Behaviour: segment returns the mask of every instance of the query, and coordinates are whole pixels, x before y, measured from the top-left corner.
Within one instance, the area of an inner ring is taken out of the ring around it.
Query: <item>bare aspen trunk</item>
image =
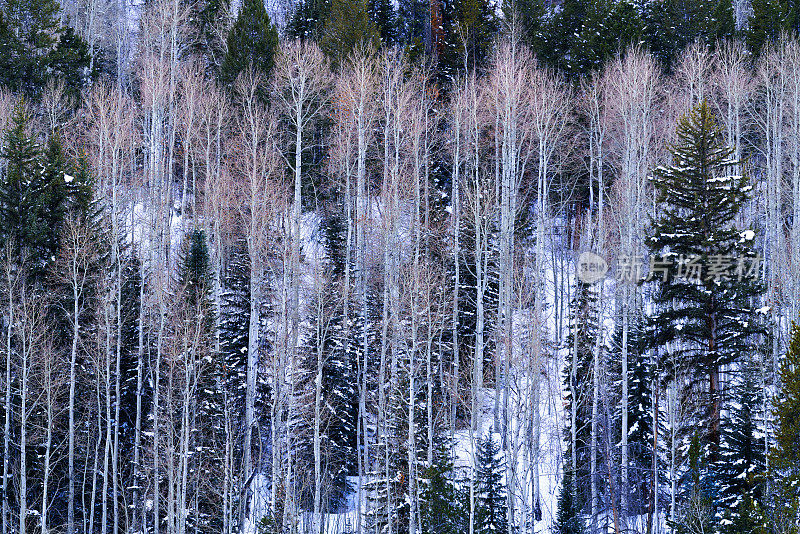
[[[21,359],[20,380],[19,385],[20,409],[19,414],[20,428],[19,432],[20,448],[19,489],[19,533],[27,532],[26,521],[28,513],[27,506],[27,460],[28,404],[30,355],[29,341],[27,337],[30,318],[23,312],[21,319],[25,322],[22,326],[21,345],[20,355]],[[23,280],[22,297],[23,301],[30,297],[26,293],[25,283]]]
[[[77,352],[80,327],[79,318],[79,301],[80,297],[78,283],[72,285],[73,323],[70,357],[70,366],[68,416],[69,421],[68,440],[68,507],[67,530],[68,534],[75,534],[75,526],[74,506],[75,498],[75,409]]]
[[[5,266],[8,296],[5,353],[6,364],[5,383],[4,426],[3,484],[3,534],[9,534],[10,527],[9,523],[11,511],[10,504],[8,500],[8,493],[10,470],[10,451],[12,408],[11,400],[12,356],[13,347],[12,343],[13,327],[15,321],[13,291],[14,272],[10,257],[5,257]]]
[[[313,449],[314,457],[314,479],[313,530],[314,534],[322,534],[321,495],[322,473],[321,434],[321,420],[322,386],[324,351],[322,326],[318,323],[317,330],[317,344],[316,349],[317,355],[315,384]],[[317,280],[318,289],[317,296],[317,312],[318,322],[322,324],[324,311],[323,302],[323,280]]]

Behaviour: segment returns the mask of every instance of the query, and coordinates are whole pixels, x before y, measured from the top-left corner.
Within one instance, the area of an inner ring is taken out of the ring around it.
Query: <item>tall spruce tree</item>
[[[707,450],[704,446],[705,437],[699,432],[695,432],[690,441],[688,452],[688,470],[682,475],[679,490],[681,498],[678,514],[674,522],[668,520],[668,526],[679,534],[692,534],[702,532],[712,532],[714,523],[714,507],[716,495],[716,488],[708,459]]]
[[[434,464],[425,468],[421,482],[423,486],[420,511],[421,519],[421,529],[424,534],[462,534],[468,530],[468,524],[469,510],[468,497],[456,484],[456,477],[449,446],[444,445],[437,447],[434,457]]]
[[[752,0],[751,5],[752,12],[748,20],[747,28],[744,33],[747,45],[751,52],[756,56],[760,54],[765,45],[776,42],[783,33],[790,29],[789,6],[785,0]]]
[[[642,9],[645,28],[643,35],[648,48],[668,67],[672,65],[676,55],[688,45],[699,40],[713,47],[719,40],[736,36],[733,8],[731,0],[666,0],[658,2],[645,2]]]
[[[317,39],[321,36],[322,30],[330,12],[331,5],[330,0],[301,0],[293,10],[287,23],[285,31],[288,36],[295,39]]]
[[[203,58],[203,63],[209,75],[218,73],[224,57],[225,46],[221,29],[225,19],[225,13],[230,7],[230,0],[200,0],[191,4],[189,19],[191,35],[191,47],[193,51]]]
[[[465,66],[480,72],[488,60],[492,43],[495,38],[500,26],[494,2],[486,0],[451,0],[443,6],[444,32],[444,45],[439,60],[440,70],[445,77],[447,82],[452,82],[457,72],[463,71]]]
[[[60,141],[56,135],[51,136],[43,152],[30,131],[30,117],[22,104],[18,104],[14,113],[11,126],[5,133],[2,157],[6,159],[6,166],[0,177],[0,244],[10,246],[17,259],[24,257],[30,275],[39,278],[54,261],[58,253],[60,231],[65,214],[69,207],[71,194],[85,195],[85,190],[76,183],[74,174],[78,174],[64,154]]]
[[[721,397],[720,367],[736,363],[754,350],[755,342],[764,331],[755,308],[764,289],[753,270],[760,264],[753,249],[754,232],[737,230],[734,222],[748,196],[747,178],[734,174],[733,149],[725,145],[720,129],[709,105],[703,101],[678,121],[676,142],[671,147],[673,164],[655,169],[652,181],[657,191],[658,217],[652,220],[647,243],[651,257],[660,270],[651,272],[656,280],[654,298],[655,310],[650,319],[656,345],[672,344],[674,359],[685,369],[693,388],[704,395],[706,410],[704,414],[696,414],[706,427],[705,441],[711,448],[709,460],[713,463],[719,460]]]
[[[543,52],[547,11],[545,3],[540,0],[512,0],[503,3],[502,7],[505,19],[518,33],[520,40],[539,56]]]
[[[656,372],[647,351],[647,335],[643,319],[643,312],[634,314],[635,318],[630,326],[627,342],[628,360],[628,445],[629,477],[628,500],[629,512],[635,515],[644,514],[650,504],[651,498],[653,471],[653,445],[654,441],[653,424],[653,386]],[[622,375],[622,327],[620,321],[612,337],[610,362],[613,362],[613,377],[619,377],[612,386],[612,391],[620,392]],[[615,413],[615,420],[622,422],[621,414]],[[621,408],[622,402],[615,402],[615,407]]]
[[[398,17],[392,0],[369,0],[369,10],[370,16],[378,31],[383,45],[390,47],[396,43],[398,36]]]
[[[574,73],[579,74],[601,69],[606,60],[618,52],[623,51],[631,45],[639,44],[642,38],[642,31],[643,23],[635,5],[630,0],[598,0],[590,5],[584,21],[578,31],[570,53],[569,70]]]

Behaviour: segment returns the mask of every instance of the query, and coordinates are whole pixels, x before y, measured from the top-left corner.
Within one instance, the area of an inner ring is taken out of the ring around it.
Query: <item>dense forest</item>
[[[800,532],[800,325],[800,183],[800,4],[789,0],[323,0],[268,4],[251,0],[0,0],[0,386],[2,433],[2,534],[598,534],[788,534]]]

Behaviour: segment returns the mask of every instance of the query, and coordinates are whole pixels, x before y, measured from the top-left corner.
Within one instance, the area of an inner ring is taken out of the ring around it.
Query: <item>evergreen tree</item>
[[[353,51],[358,45],[371,46],[376,49],[380,46],[379,33],[370,17],[366,0],[331,0],[331,7],[330,14],[326,22],[320,42],[320,47],[335,65],[341,64]]]
[[[706,413],[698,415],[707,427],[707,444],[712,447],[710,460],[713,464],[719,458],[721,401],[720,366],[732,364],[751,353],[763,329],[754,308],[764,287],[749,270],[759,263],[752,249],[753,232],[740,232],[734,225],[734,220],[748,197],[747,180],[730,172],[736,163],[731,157],[734,149],[725,146],[721,131],[707,103],[702,102],[678,122],[676,143],[671,147],[673,164],[655,169],[653,179],[661,214],[652,222],[647,244],[654,262],[662,270],[650,272],[657,281],[654,297],[655,311],[650,318],[656,346],[673,342],[675,359],[686,371],[692,382],[692,387],[705,395]]]
[[[653,384],[657,374],[647,352],[648,340],[642,313],[635,313],[629,329],[627,342],[628,362],[628,440],[629,480],[628,497],[629,513],[636,515],[645,514],[650,503],[653,466]],[[612,337],[610,361],[613,362],[613,376],[621,378],[613,382],[612,391],[621,393],[622,365],[622,323],[618,320],[616,329]],[[621,414],[615,414],[615,420],[622,422]],[[615,406],[621,407],[621,401],[616,401]]]
[[[29,96],[35,96],[43,89],[48,79],[56,77],[63,79],[68,90],[76,93],[82,88],[87,77],[90,60],[86,43],[68,27],[62,27],[59,22],[59,6],[56,0],[6,0],[0,7],[0,73],[0,85],[4,85],[14,91],[20,91]]]
[[[579,511],[590,499],[591,477],[590,469],[591,461],[590,453],[592,408],[592,392],[593,354],[597,333],[597,296],[591,285],[577,281],[570,312],[571,316],[570,331],[566,340],[570,355],[564,370],[564,384],[566,407],[565,420],[567,424],[565,431],[565,438],[570,448],[570,454],[565,457],[571,468],[572,442],[572,433],[571,428],[573,413],[575,420],[575,452],[577,463],[577,472],[570,473],[577,487],[574,504],[579,506]],[[577,365],[573,372],[572,357],[574,357]]]
[[[522,42],[538,55],[543,57],[545,42],[546,17],[547,13],[545,3],[540,0],[514,0],[503,3],[502,7],[505,19],[512,29],[516,30]]]
[[[187,328],[198,341],[195,351],[197,377],[196,382],[195,411],[192,431],[195,449],[193,471],[203,465],[220,466],[224,463],[226,430],[225,417],[227,392],[224,388],[226,380],[224,363],[220,355],[215,352],[212,341],[214,318],[209,292],[211,286],[210,261],[206,236],[204,230],[192,229],[186,237],[179,269],[182,301],[186,309],[185,320],[190,323]],[[189,511],[188,523],[192,529],[202,532],[217,532],[223,526],[217,510],[218,504],[212,494],[199,490],[195,498],[196,506]]]
[[[323,473],[321,489],[322,509],[324,513],[336,513],[341,510],[351,489],[346,477],[357,475],[357,428],[358,408],[357,369],[347,355],[341,308],[331,297],[337,295],[335,290],[336,282],[331,281],[323,292],[323,301],[314,306],[315,311],[322,312],[310,318],[314,328],[307,344],[303,348],[303,382],[306,390],[305,403],[309,408],[311,415],[306,420],[298,422],[297,433],[302,436],[298,443],[299,455],[309,473],[314,473],[315,466],[313,449],[317,367],[320,358],[322,362],[321,378],[320,421],[320,445],[323,456],[322,461]],[[304,507],[308,510],[313,510],[314,478],[303,495]]]
[[[775,398],[775,405],[773,415],[778,419],[774,437],[774,445],[770,452],[769,459],[776,488],[771,496],[774,501],[772,514],[782,523],[793,523],[793,529],[786,532],[797,532],[797,515],[800,510],[800,495],[797,488],[800,483],[800,424],[800,324],[793,322],[790,334],[790,341],[786,355],[781,363],[779,372],[780,390]]]
[[[438,64],[442,85],[447,87],[452,84],[458,73],[463,73],[465,67],[471,70],[481,71],[489,59],[492,44],[500,27],[495,2],[487,0],[445,0],[443,7],[443,41]]]
[[[570,52],[570,71],[577,74],[601,69],[606,60],[618,52],[626,50],[630,45],[638,44],[641,39],[643,23],[635,6],[628,0],[598,0],[590,5],[584,21],[579,30],[574,43]]]
[[[200,0],[192,3],[190,10],[191,46],[193,51],[203,58],[203,62],[209,75],[214,74],[218,75],[224,56],[224,43],[220,34],[221,27],[224,22],[225,13],[230,7],[230,0]]]
[[[200,306],[204,312],[210,312],[211,307],[208,301],[209,275],[209,255],[207,242],[204,231],[199,229],[193,229],[187,236],[181,267],[181,283],[185,291],[187,301],[193,306]]]
[[[682,506],[674,524],[667,523],[679,534],[690,534],[700,532],[709,532],[713,530],[715,490],[713,477],[710,472],[709,464],[703,439],[698,431],[692,437],[688,452],[688,471],[683,474],[680,489]]]
[[[38,164],[40,149],[28,130],[30,118],[21,103],[15,111],[10,128],[5,132],[2,156],[7,162],[0,186],[0,239],[4,246],[11,246],[19,250],[31,244],[35,245],[41,240],[36,237],[37,230],[32,223],[36,223],[36,215],[40,210],[38,194],[41,183]]]
[[[474,529],[476,534],[499,534],[506,533],[508,528],[506,488],[503,480],[505,471],[505,462],[500,457],[500,445],[495,441],[491,432],[484,437],[479,439],[477,453],[475,519],[475,525]]]
[[[54,253],[59,249],[59,237],[58,231],[69,208],[68,200],[69,188],[75,181],[75,176],[69,173],[71,171],[58,134],[56,133],[48,138],[42,157],[42,189],[40,193],[42,202],[41,219],[43,254]]]
[[[0,177],[0,243],[11,247],[15,255],[20,259],[24,257],[30,274],[37,278],[44,274],[46,267],[54,261],[58,251],[59,234],[67,203],[66,173],[67,163],[57,137],[50,138],[44,155],[29,130],[30,118],[20,103],[14,114],[11,127],[5,134],[3,156],[7,162],[4,173]]]
[[[378,32],[383,45],[389,47],[394,46],[398,38],[398,17],[392,0],[369,0],[369,10],[370,16]]]
[[[225,84],[232,84],[240,73],[250,68],[265,76],[269,76],[273,70],[278,43],[278,34],[267,13],[262,0],[244,0],[236,20],[227,37],[227,52],[224,57],[220,70],[220,79]]]
[[[331,7],[330,0],[301,0],[295,8],[290,17],[286,27],[286,32],[289,37],[296,39],[319,39],[322,33],[322,30],[329,16]]]
[[[671,66],[676,54],[698,39],[712,47],[720,40],[735,37],[735,25],[733,9],[731,0],[666,0],[659,2],[649,2],[644,5],[643,16],[645,27],[643,34],[649,49],[667,66]]]
[[[785,0],[753,0],[751,4],[752,12],[749,18],[745,36],[748,48],[755,56],[759,55],[766,44],[776,42],[783,32],[787,32],[790,26],[789,13],[789,8]]]
[[[559,534],[582,534],[586,531],[580,512],[581,507],[576,496],[573,491],[572,475],[571,468],[568,464],[570,455],[566,454],[565,461],[564,475],[562,478],[558,500],[557,515],[555,522],[555,531]]]
[[[570,52],[574,49],[576,38],[584,24],[591,4],[588,0],[564,0],[561,5],[561,9],[550,16],[546,16],[542,32],[543,36],[539,43],[540,48],[534,48],[533,52],[546,64],[565,72],[569,72],[570,60]]]
[[[467,522],[469,515],[468,496],[458,488],[454,479],[455,473],[448,447],[438,447],[435,455],[434,464],[425,468],[421,482],[424,486],[421,497],[420,513],[421,517],[421,529],[424,534],[463,534],[468,528]]]
[[[751,518],[753,509],[763,497],[762,486],[765,466],[764,441],[757,436],[760,431],[757,424],[762,398],[756,384],[756,379],[759,375],[756,365],[745,365],[741,374],[741,382],[734,388],[734,397],[735,401],[723,426],[720,461],[716,467],[716,476],[719,488],[719,502],[725,518],[742,529]],[[745,516],[740,515],[742,511],[746,512]]]

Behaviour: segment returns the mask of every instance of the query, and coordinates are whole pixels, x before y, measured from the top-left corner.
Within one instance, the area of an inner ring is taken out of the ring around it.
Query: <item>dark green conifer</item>
[[[771,473],[775,486],[770,497],[773,501],[772,512],[778,523],[793,524],[793,529],[787,532],[797,533],[797,515],[800,510],[800,496],[797,489],[800,484],[800,413],[800,324],[792,322],[789,345],[786,355],[781,363],[779,372],[780,390],[775,398],[775,405],[773,414],[778,421],[774,436],[774,445],[769,454]]]
[[[558,501],[557,514],[554,527],[557,534],[584,534],[585,528],[580,512],[581,507],[573,490],[573,475],[568,465],[568,459],[565,464],[564,473],[561,483]],[[564,458],[568,458],[567,454]]]
[[[508,506],[506,492],[507,490],[503,481],[505,470],[505,462],[500,456],[500,444],[495,441],[491,432],[478,440],[476,483],[475,525],[474,529],[476,534],[500,534],[508,532]]]
[[[789,13],[789,8],[785,0],[753,0],[751,4],[752,12],[748,20],[748,25],[745,31],[745,38],[749,49],[756,56],[760,54],[766,44],[777,42],[783,32],[787,32],[790,26]]]
[[[77,93],[83,86],[88,76],[90,60],[86,43],[69,27],[60,26],[59,5],[55,0],[6,0],[0,7],[0,73],[0,84],[31,97],[39,94],[49,79],[55,77],[63,79],[68,90]]]
[[[727,518],[738,524],[744,517],[740,517],[740,508],[744,505],[753,508],[763,497],[763,486],[765,463],[764,439],[757,436],[760,432],[758,424],[760,408],[763,404],[763,396],[757,386],[756,380],[759,375],[757,366],[749,363],[742,368],[740,382],[733,390],[733,405],[723,425],[720,456],[721,460],[716,467],[716,476],[719,488],[719,503],[723,511],[728,511]]]
[[[466,495],[456,486],[455,473],[449,449],[445,447],[439,447],[435,453],[434,464],[425,468],[423,476],[420,481],[423,486],[420,505],[421,529],[424,534],[462,534],[468,530],[469,507]]]
[[[652,222],[647,243],[652,259],[665,262],[666,282],[660,272],[652,272],[656,281],[655,312],[651,317],[655,344],[661,346],[671,342],[674,349],[674,360],[685,369],[695,389],[704,393],[706,412],[697,416],[707,427],[707,442],[712,448],[710,462],[717,462],[720,437],[721,396],[720,367],[738,362],[752,352],[764,330],[755,309],[764,288],[753,269],[758,267],[759,261],[753,249],[754,232],[737,230],[734,222],[749,194],[747,179],[734,172],[737,162],[731,157],[733,149],[725,145],[721,131],[709,105],[703,102],[680,120],[677,129],[677,140],[671,147],[673,164],[655,169],[653,178],[660,214]]]
[[[334,65],[341,65],[351,54],[357,46],[371,47],[376,50],[380,45],[380,40],[378,31],[370,17],[366,0],[331,0],[331,9],[330,14],[325,24],[322,36],[320,40],[320,47],[331,60]]]
[[[224,57],[220,71],[220,79],[225,84],[232,84],[240,74],[247,69],[251,68],[264,76],[269,76],[273,70],[278,43],[278,34],[267,13],[262,0],[244,0],[236,20],[227,37],[227,52]]]

